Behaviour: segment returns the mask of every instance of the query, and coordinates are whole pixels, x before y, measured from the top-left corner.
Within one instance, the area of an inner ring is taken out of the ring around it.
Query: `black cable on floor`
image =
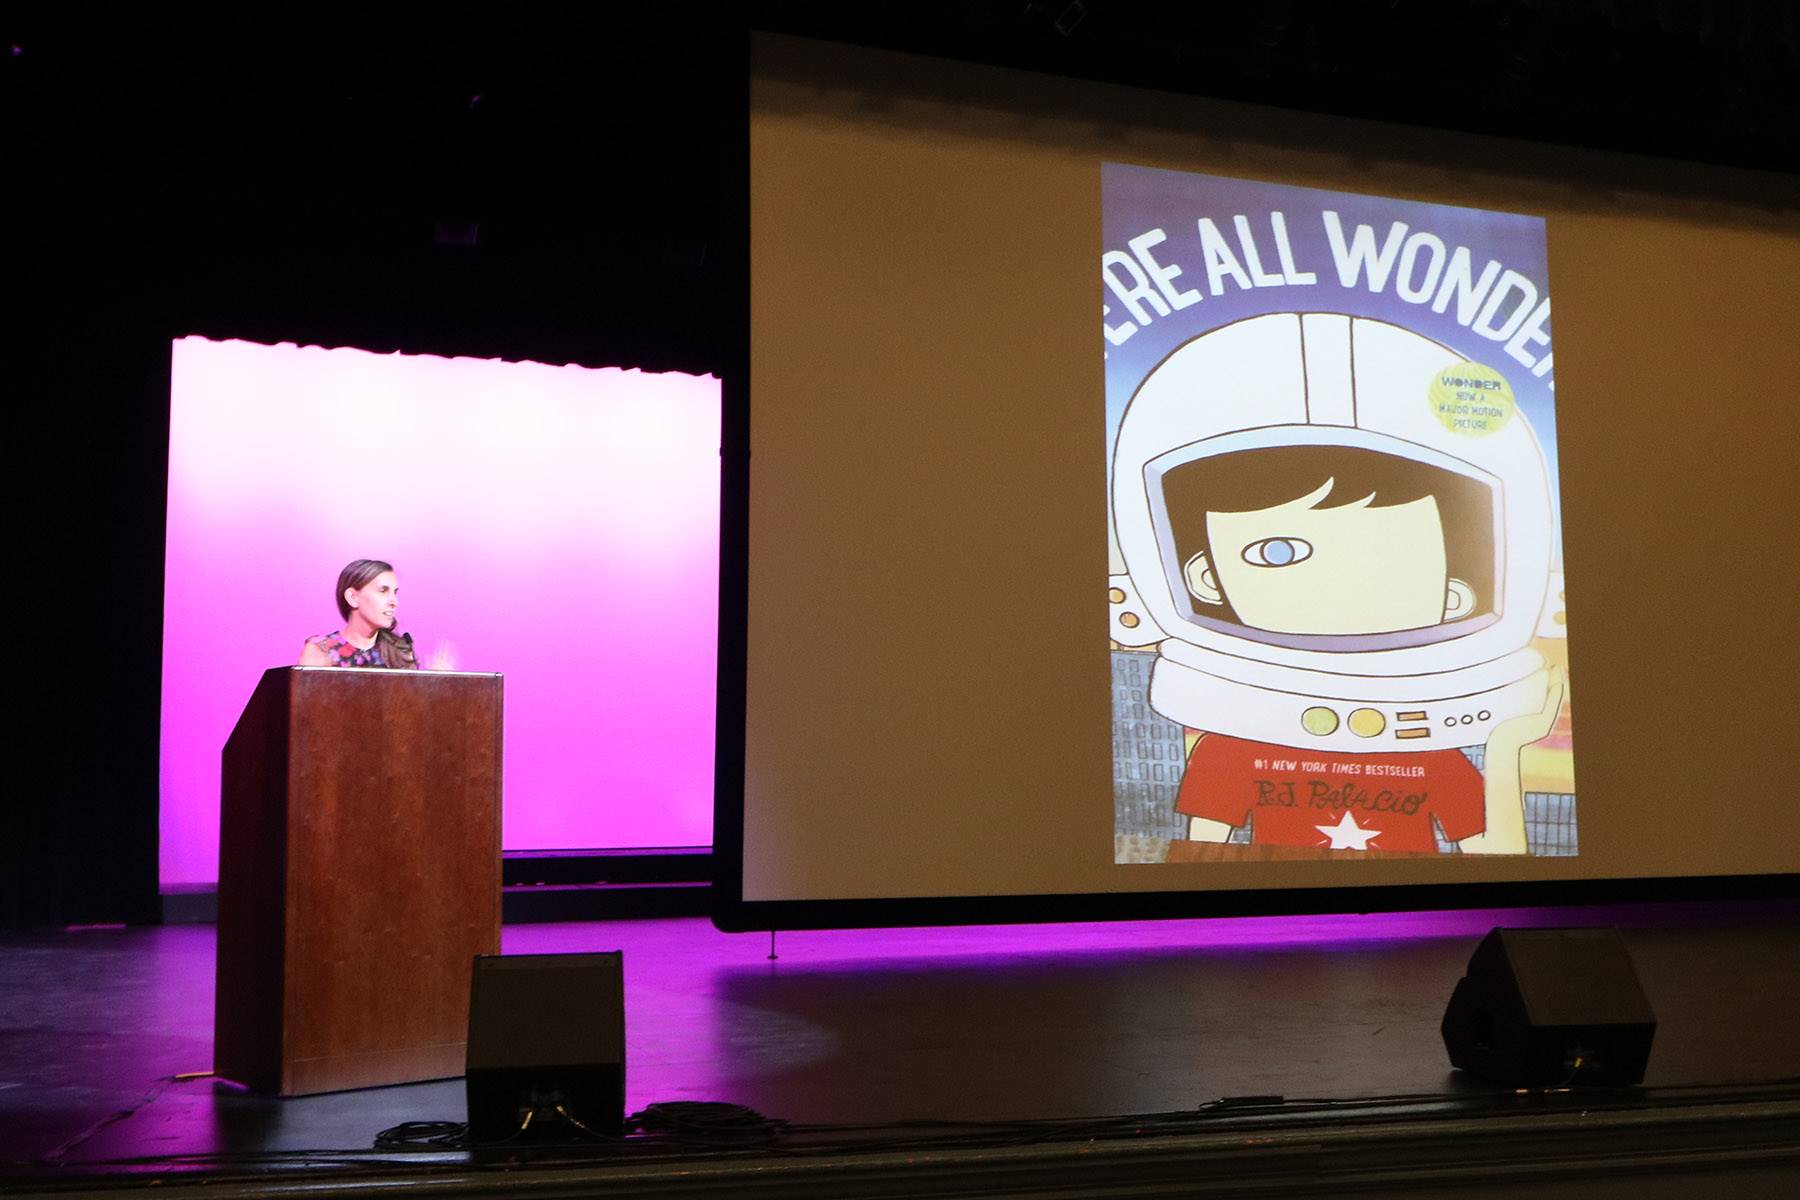
[[[645,1134],[665,1134],[677,1137],[726,1138],[756,1138],[777,1136],[788,1128],[788,1122],[768,1117],[744,1105],[724,1102],[692,1101],[652,1103],[627,1123]]]

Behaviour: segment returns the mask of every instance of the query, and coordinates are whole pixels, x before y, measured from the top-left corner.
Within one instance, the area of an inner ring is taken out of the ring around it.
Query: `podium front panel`
[[[228,863],[221,861],[220,1003],[225,1005],[227,979],[253,995],[258,981],[227,964],[226,914],[238,906],[261,913],[261,955],[268,957],[271,938],[279,941],[279,1037],[250,1036],[265,1056],[278,1045],[278,1085],[269,1087],[270,1069],[238,1070],[248,1084],[291,1095],[461,1075],[472,958],[500,951],[502,690],[500,676],[455,673],[295,667],[270,673],[268,702],[285,708],[285,720],[254,722],[264,731],[285,726],[283,818],[234,822],[283,843],[278,854],[265,847],[248,847],[264,878],[228,888]],[[226,802],[270,807],[272,788],[231,785],[233,754],[228,746]],[[268,901],[254,898],[277,881],[266,877],[273,862],[280,863],[280,928],[269,930]],[[223,1071],[231,1057],[222,1046],[218,1057]]]

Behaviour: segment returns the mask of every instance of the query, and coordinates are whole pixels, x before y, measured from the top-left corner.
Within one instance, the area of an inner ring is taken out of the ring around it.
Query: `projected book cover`
[[[1107,163],[1103,168],[1103,307],[1109,495],[1115,862],[1429,856],[1442,854],[1575,855],[1578,850],[1554,419],[1554,382],[1545,227],[1542,218]]]

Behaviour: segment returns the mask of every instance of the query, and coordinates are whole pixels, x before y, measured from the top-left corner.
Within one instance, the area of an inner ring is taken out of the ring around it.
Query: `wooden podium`
[[[216,1074],[266,1093],[295,1095],[462,1075],[464,1067],[472,957],[500,952],[502,679],[498,675],[398,670],[289,667],[266,671],[223,750],[214,1062]]]

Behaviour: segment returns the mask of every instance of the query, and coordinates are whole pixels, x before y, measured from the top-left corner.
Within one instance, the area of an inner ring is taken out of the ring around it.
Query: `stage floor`
[[[1085,1118],[1190,1110],[1225,1097],[1505,1101],[1511,1094],[1451,1072],[1438,1029],[1446,1001],[1479,938],[1493,925],[1619,925],[1659,1022],[1645,1087],[1664,1092],[1800,1080],[1800,904],[1785,902],[1266,918],[1108,924],[781,933],[771,962],[767,935],[725,935],[696,919],[508,927],[507,953],[623,950],[627,986],[627,1110],[673,1100],[731,1101],[795,1123],[871,1126],[918,1120],[989,1122]],[[214,935],[207,925],[0,934],[0,1155],[13,1184],[272,1168],[342,1169],[346,1152],[368,1152],[376,1132],[404,1121],[464,1119],[461,1080],[280,1100],[256,1097],[202,1076],[211,1069]]]

